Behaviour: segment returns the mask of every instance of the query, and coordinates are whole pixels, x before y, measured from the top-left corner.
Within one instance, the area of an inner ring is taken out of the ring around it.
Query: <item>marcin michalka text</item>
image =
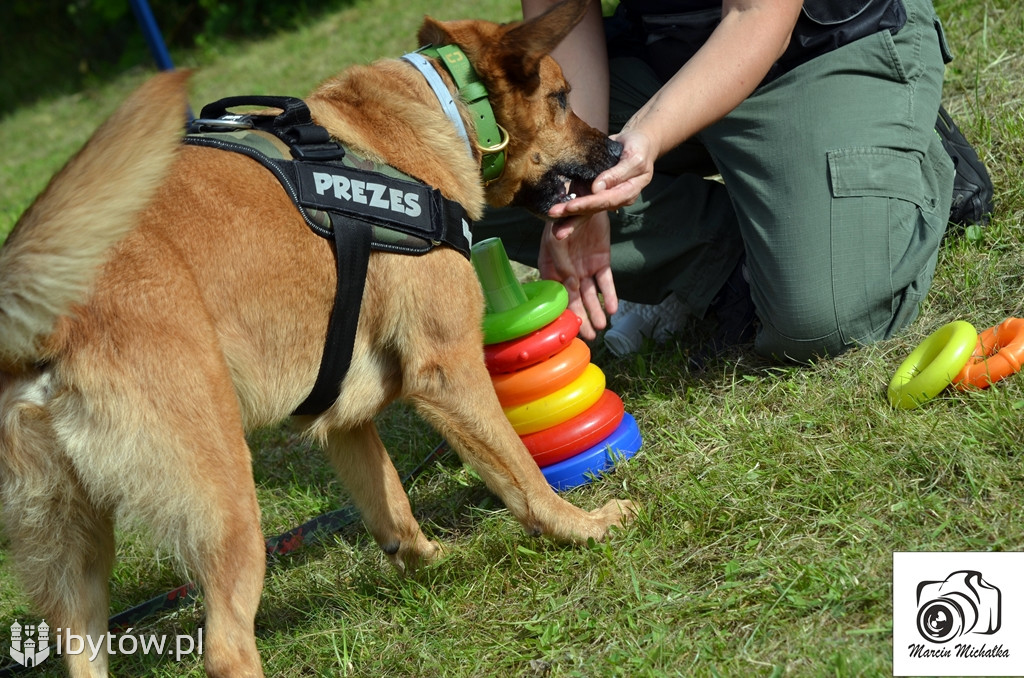
[[[979,648],[969,644],[957,644],[954,650],[947,648],[928,649],[922,644],[912,644],[908,646],[910,657],[915,658],[1008,658],[1010,654],[1009,650],[1003,648],[1002,643],[990,649],[984,644]]]

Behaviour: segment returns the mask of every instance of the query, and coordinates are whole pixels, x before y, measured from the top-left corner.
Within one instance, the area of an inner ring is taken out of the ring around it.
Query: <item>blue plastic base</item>
[[[618,461],[630,458],[641,448],[642,440],[637,424],[633,416],[626,412],[621,423],[605,440],[577,455],[541,469],[543,474],[551,486],[557,491],[564,491],[587,483],[595,477],[612,468]]]

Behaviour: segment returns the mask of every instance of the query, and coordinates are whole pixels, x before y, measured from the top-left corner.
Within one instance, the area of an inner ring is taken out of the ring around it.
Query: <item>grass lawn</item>
[[[640,424],[646,442],[642,453],[607,478],[569,493],[572,502],[591,509],[614,497],[630,497],[644,508],[634,527],[590,548],[566,548],[528,538],[473,474],[450,462],[434,464],[407,487],[426,533],[448,544],[450,556],[407,580],[395,575],[359,524],[276,562],[269,570],[255,631],[268,676],[819,676],[890,675],[892,662],[892,553],[896,551],[1024,551],[1021,453],[1024,449],[1024,377],[1014,377],[982,393],[947,393],[915,411],[893,410],[883,392],[896,366],[926,334],[952,319],[966,319],[982,329],[1024,311],[1024,249],[1021,245],[1024,46],[1024,8],[1014,0],[936,0],[956,60],[948,67],[945,103],[989,167],[997,189],[997,210],[989,227],[946,237],[935,282],[917,323],[897,338],[807,368],[770,364],[738,351],[697,372],[686,368],[686,341],[655,347],[623,360],[596,351],[595,358]],[[347,65],[410,50],[421,17],[514,19],[519,9],[515,0],[424,2],[420,0],[360,0],[309,25],[263,40],[174,56],[179,65],[200,67],[193,81],[193,106],[237,92],[304,95],[318,81]],[[22,108],[7,107],[0,121],[0,237],[4,236],[48,179],[124,96],[150,73],[141,69],[83,91]],[[262,431],[250,438],[266,535],[348,504],[321,455],[286,429]],[[187,580],[140,532],[123,533],[111,594],[115,613]],[[410,410],[398,405],[381,417],[380,427],[401,474],[411,471],[439,440]],[[151,656],[113,657],[114,675],[201,675],[201,661]],[[0,629],[32,617],[0,545]],[[202,603],[136,625],[133,633],[194,633],[203,623]],[[43,667],[59,675],[57,661]]]

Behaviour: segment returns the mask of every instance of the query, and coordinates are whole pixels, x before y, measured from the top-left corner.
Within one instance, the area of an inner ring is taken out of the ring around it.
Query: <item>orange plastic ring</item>
[[[578,334],[582,321],[572,310],[566,310],[551,323],[525,336],[500,343],[484,346],[485,359],[488,371],[492,374],[511,372],[524,368],[550,358],[568,345]]]
[[[613,433],[622,421],[624,414],[624,406],[620,397],[612,391],[606,389],[597,402],[582,413],[558,425],[521,437],[524,444],[530,452],[539,467],[544,468],[579,454],[604,440]]]
[[[979,336],[974,353],[966,365],[955,377],[954,384],[959,391],[974,388],[982,389],[1020,370],[1024,364],[1024,318],[1008,318],[998,325],[983,331]]]
[[[507,407],[531,401],[551,393],[567,385],[580,376],[590,361],[591,353],[587,345],[580,339],[574,338],[567,347],[545,360],[516,372],[492,375],[492,381],[502,407]]]

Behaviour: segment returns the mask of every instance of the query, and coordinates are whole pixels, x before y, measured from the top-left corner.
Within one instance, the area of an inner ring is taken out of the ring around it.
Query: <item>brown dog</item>
[[[154,77],[118,109],[27,211],[0,252],[0,490],[12,551],[38,611],[52,627],[97,639],[105,633],[116,518],[138,521],[174,548],[204,588],[207,609],[205,666],[210,675],[262,675],[253,631],[266,558],[245,431],[286,419],[309,392],[317,375],[337,277],[329,241],[313,235],[271,172],[241,155],[179,144],[186,75],[171,73]],[[473,269],[458,252],[443,246],[421,256],[371,253],[352,361],[336,402],[325,413],[298,421],[322,442],[373,536],[399,570],[436,558],[440,548],[422,534],[372,420],[394,398],[407,398],[442,433],[530,533],[575,542],[601,538],[632,515],[630,502],[614,502],[588,513],[556,496],[506,420],[493,391],[482,359],[482,296]],[[316,121],[353,148],[434,186],[477,219],[485,205],[521,204],[541,214],[571,187],[577,192],[616,160],[617,147],[567,110],[567,83],[548,53],[581,18],[586,2],[573,0],[530,22],[501,25],[479,21],[440,23],[427,19],[419,35],[421,43],[459,44],[486,85],[497,121],[509,132],[508,159],[502,178],[482,186],[478,150],[471,157],[421,75],[406,62],[387,60],[352,69],[320,86],[306,101]],[[73,676],[106,675],[106,656],[90,664],[83,653],[66,657]]]

